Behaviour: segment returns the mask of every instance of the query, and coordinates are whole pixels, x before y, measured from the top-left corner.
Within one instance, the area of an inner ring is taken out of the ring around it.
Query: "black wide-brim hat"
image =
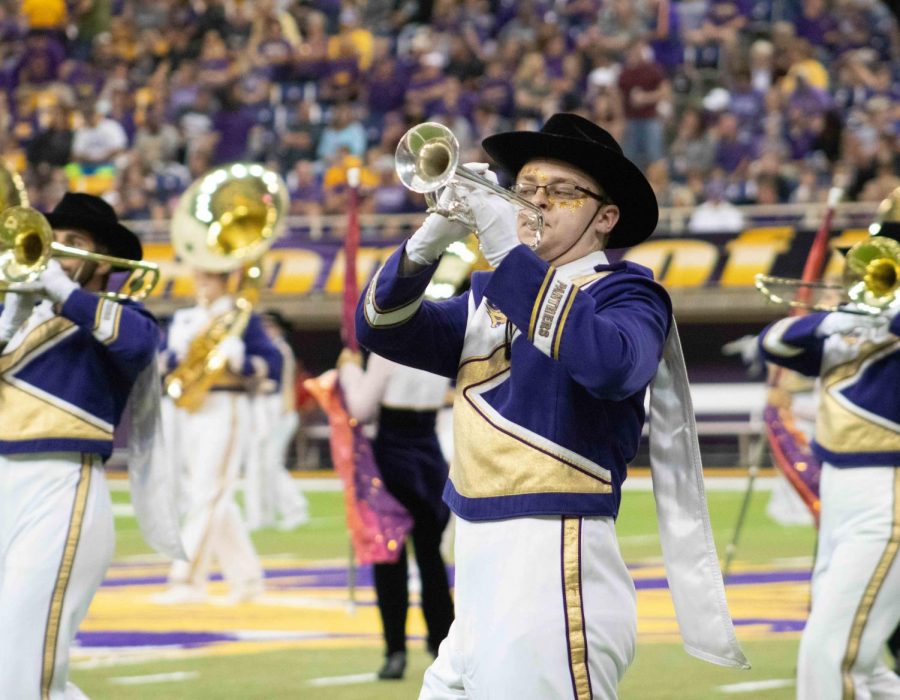
[[[66,193],[54,209],[45,216],[52,229],[70,229],[87,231],[94,239],[96,243],[101,244],[108,249],[109,255],[134,260],[141,260],[143,255],[142,246],[138,236],[120,223],[113,208],[101,198],[83,193]]]
[[[607,248],[622,248],[632,246],[645,240],[654,232],[659,214],[657,199],[650,184],[637,166],[625,157],[620,146],[606,130],[576,114],[560,113],[550,117],[540,131],[519,131],[499,133],[483,140],[482,145],[487,154],[514,178],[526,163],[535,159],[552,159],[572,165],[583,171],[598,182],[620,210],[620,217],[607,242]]]

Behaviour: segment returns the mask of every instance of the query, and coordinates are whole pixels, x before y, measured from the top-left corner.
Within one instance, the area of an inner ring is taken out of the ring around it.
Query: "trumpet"
[[[440,206],[435,193],[457,181],[467,182],[475,187],[486,189],[523,208],[527,224],[534,234],[532,250],[539,246],[543,230],[543,216],[540,208],[528,200],[498,185],[459,163],[459,143],[449,128],[437,122],[425,122],[409,129],[399,141],[395,155],[395,170],[402,184],[411,190],[425,195],[429,213],[436,213],[452,220],[458,221],[469,227],[478,234],[476,223],[466,203],[458,198],[452,199],[446,207]]]
[[[757,274],[755,278],[755,286],[762,294],[775,303],[815,311],[839,311],[864,315],[878,315],[900,305],[900,243],[884,236],[871,236],[851,247],[847,254],[841,284],[805,282],[796,279]],[[787,297],[775,291],[776,286],[799,290],[823,290],[846,296],[850,301],[837,304],[813,303]]]
[[[140,301],[147,297],[158,282],[160,274],[156,264],[90,252],[55,242],[50,224],[40,212],[28,206],[27,192],[20,176],[0,165],[0,279],[0,292],[17,293],[30,291],[28,285],[36,280],[45,269],[51,257],[67,257],[109,264],[114,268],[132,270],[130,275],[117,291],[100,291],[95,294],[107,299]],[[24,285],[20,289],[10,285]]]

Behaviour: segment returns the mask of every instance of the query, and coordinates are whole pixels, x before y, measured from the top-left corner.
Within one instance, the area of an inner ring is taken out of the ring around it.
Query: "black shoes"
[[[384,680],[393,680],[402,679],[406,665],[406,653],[401,651],[391,653],[387,656],[384,664],[377,674],[378,678]]]

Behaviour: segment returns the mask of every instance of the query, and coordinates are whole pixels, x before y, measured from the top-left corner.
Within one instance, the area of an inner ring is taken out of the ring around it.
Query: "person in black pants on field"
[[[448,473],[448,465],[441,452],[435,428],[437,412],[443,405],[450,381],[445,378],[394,363],[374,354],[370,355],[364,371],[360,353],[345,349],[338,360],[338,371],[350,415],[360,422],[379,421],[373,445],[374,457],[388,491],[409,511],[414,521],[411,537],[421,580],[422,609],[428,631],[427,648],[435,656],[453,621],[454,613],[447,572],[440,550],[441,538],[450,516],[449,507],[441,500]],[[409,602],[407,553],[405,545],[396,563],[374,565],[375,586],[386,646],[386,661],[377,676],[382,679],[401,679],[406,667],[406,622]]]

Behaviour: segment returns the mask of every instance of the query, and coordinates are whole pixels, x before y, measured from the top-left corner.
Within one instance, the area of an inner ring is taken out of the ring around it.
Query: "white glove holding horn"
[[[517,231],[518,207],[508,200],[484,188],[474,188],[466,196],[466,202],[474,218],[480,247],[485,258],[491,266],[496,268],[511,250],[520,244]],[[483,166],[481,175],[494,184],[499,183],[496,174],[487,168],[487,164],[476,164]]]
[[[406,254],[413,261],[422,265],[430,265],[439,258],[450,244],[466,238],[471,231],[471,227],[459,221],[451,220],[440,214],[433,213],[428,216],[423,224],[410,238],[406,244]],[[470,199],[474,186],[464,181],[452,181],[443,191],[437,202],[437,208],[447,210],[453,201]],[[464,167],[480,175],[490,172],[486,163],[466,163]]]

